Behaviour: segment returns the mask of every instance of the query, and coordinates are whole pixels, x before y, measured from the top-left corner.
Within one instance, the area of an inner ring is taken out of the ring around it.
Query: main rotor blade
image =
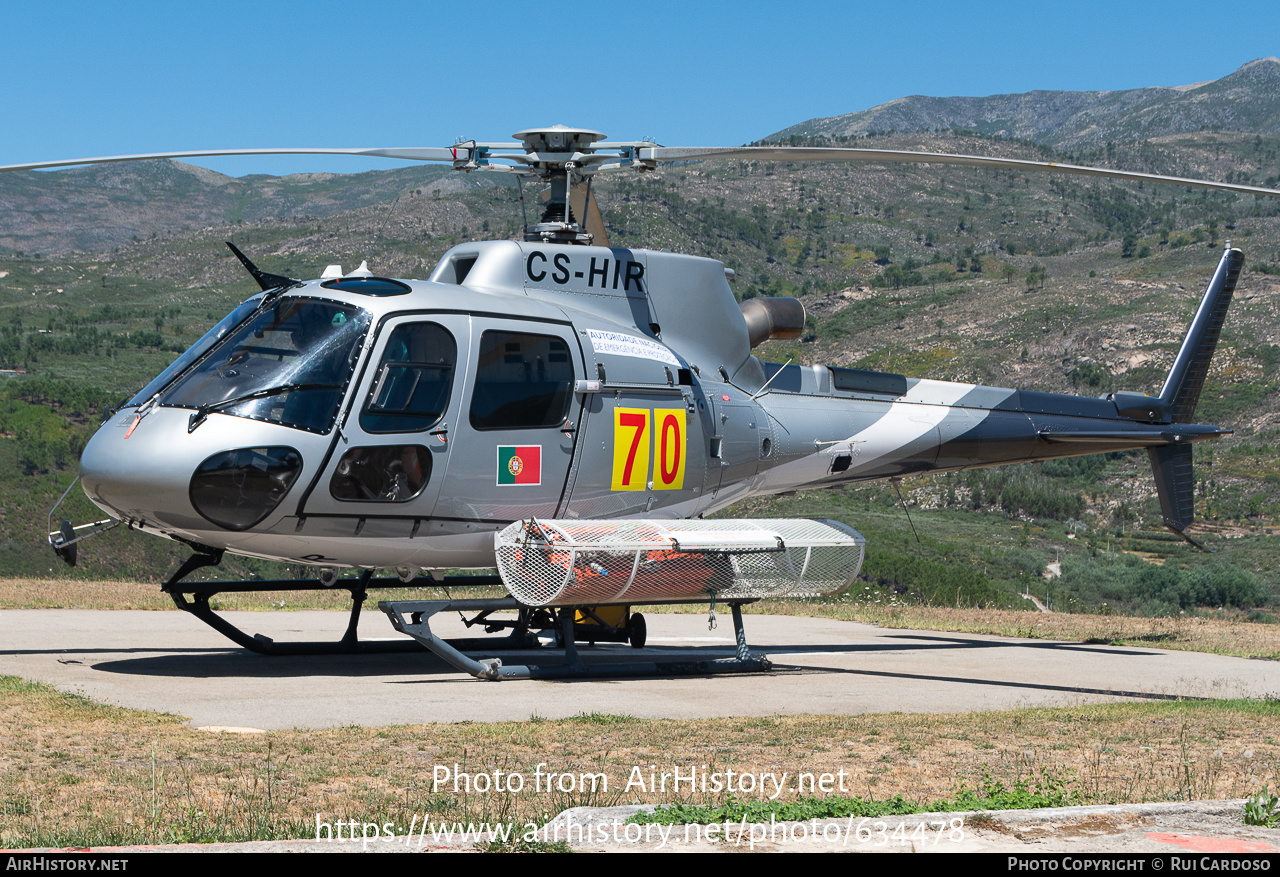
[[[471,157],[471,150],[465,147],[447,148],[406,147],[402,148],[275,148],[183,151],[145,154],[122,155],[0,166],[0,172],[41,169],[116,162],[196,157],[299,154],[370,156],[405,160],[447,162],[468,161]]]
[[[1062,173],[1141,182],[1145,181],[1258,195],[1280,196],[1280,190],[1245,185],[1051,162],[942,153],[851,148],[801,147],[678,147],[644,146],[637,148],[625,143],[627,149],[636,149],[631,155],[619,156],[618,168],[653,163],[725,158],[806,162],[815,161],[839,161],[936,164],[996,168],[1011,170]],[[384,148],[278,148],[183,151],[98,157],[0,166],[0,172],[43,169],[103,163],[176,158],[300,154],[368,156],[413,161],[448,162],[461,169],[502,170],[523,173],[528,169],[481,163],[487,157],[522,161],[526,156],[489,156],[484,145],[468,144],[444,148],[418,147]],[[610,164],[598,169],[613,169]]]
[[[640,161],[668,162],[727,157],[732,158],[805,162],[810,161],[841,161],[903,163],[924,163],[999,168],[1014,170],[1063,173],[1135,181],[1146,181],[1230,191],[1247,194],[1280,196],[1280,190],[1235,184],[1057,163],[1014,159],[925,152],[846,148],[796,147],[648,147],[637,150]]]

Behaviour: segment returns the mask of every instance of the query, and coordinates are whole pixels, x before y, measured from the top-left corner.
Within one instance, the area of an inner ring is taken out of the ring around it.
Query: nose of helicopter
[[[214,417],[207,423],[189,432],[190,410],[159,408],[138,420],[135,410],[125,410],[103,425],[88,443],[81,457],[80,470],[83,488],[89,499],[115,517],[168,530],[201,531],[219,530],[242,531],[259,523],[276,508],[302,471],[302,455],[282,442],[281,427],[240,419]],[[288,441],[299,434],[286,430]]]
[[[164,523],[176,526],[187,526],[198,521],[186,497],[186,484],[198,459],[192,460],[184,441],[172,441],[174,431],[167,422],[180,412],[162,410],[151,413],[134,424],[136,413],[131,409],[116,415],[98,430],[84,449],[80,463],[82,486],[89,499],[112,515],[130,520]]]

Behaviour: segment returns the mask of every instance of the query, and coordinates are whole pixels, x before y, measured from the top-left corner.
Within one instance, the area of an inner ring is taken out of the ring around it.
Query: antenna
[[[519,199],[522,215],[522,228],[527,238],[529,228],[525,203],[523,192],[523,176],[518,174],[515,177],[517,183]]]

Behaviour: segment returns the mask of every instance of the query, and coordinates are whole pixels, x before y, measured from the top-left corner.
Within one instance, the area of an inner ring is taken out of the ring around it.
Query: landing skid
[[[746,643],[740,602],[731,603],[737,646],[735,658],[715,660],[583,663],[576,646],[576,608],[540,608],[525,606],[512,597],[413,601],[383,601],[378,604],[396,630],[411,636],[411,640],[360,641],[356,630],[369,588],[468,587],[501,585],[499,576],[462,576],[404,582],[397,578],[373,578],[371,569],[362,572],[358,579],[339,580],[329,588],[318,581],[299,580],[182,582],[195,571],[221,562],[223,552],[215,550],[191,555],[162,587],[179,609],[188,612],[241,647],[262,655],[284,656],[418,652],[423,646],[457,669],[483,680],[642,676],[699,675],[769,671],[773,666],[767,657],[751,652]],[[312,641],[278,642],[261,634],[249,634],[213,611],[209,600],[220,593],[336,589],[349,591],[352,602],[347,628],[341,639],[329,642]],[[499,658],[474,659],[463,653],[542,648],[535,631],[556,630],[557,645],[564,648],[563,664],[504,665]],[[469,627],[480,625],[487,634],[509,629],[507,636],[444,640],[430,631],[430,617],[448,610],[476,614],[463,622]],[[516,619],[491,618],[494,612],[516,611]],[[604,639],[612,629],[601,623],[594,630]],[[582,611],[598,622],[594,609],[585,607]]]
[[[768,658],[751,652],[746,643],[740,603],[731,603],[738,654],[732,659],[689,661],[612,662],[586,665],[578,653],[575,640],[575,608],[544,609],[532,610],[509,597],[494,599],[465,599],[430,601],[383,601],[378,604],[396,630],[407,634],[450,665],[481,680],[493,681],[528,678],[541,679],[595,677],[694,675],[769,671],[773,666]],[[480,612],[482,618],[492,611],[519,611],[520,621],[504,623],[514,625],[511,640],[520,631],[527,637],[530,623],[554,619],[559,625],[558,640],[564,644],[564,664],[550,664],[505,665],[500,658],[475,659],[463,654],[463,650],[483,651],[499,644],[480,640],[444,640],[430,630],[430,618],[442,611]],[[536,617],[540,612],[548,618]]]
[[[338,581],[330,588],[317,581],[294,580],[187,582],[181,581],[197,570],[218,564],[222,558],[222,551],[193,554],[162,587],[178,608],[191,614],[241,647],[263,655],[281,656],[418,652],[420,648],[416,642],[400,640],[360,641],[357,628],[368,588],[399,588],[441,586],[463,587],[501,585],[498,576],[447,577],[443,582],[429,578],[406,583],[397,578],[373,578],[371,569],[362,572],[358,579]],[[351,594],[352,603],[347,628],[340,640],[328,642],[278,642],[261,634],[249,634],[216,613],[210,605],[210,599],[220,593],[276,591],[330,590],[346,590]]]

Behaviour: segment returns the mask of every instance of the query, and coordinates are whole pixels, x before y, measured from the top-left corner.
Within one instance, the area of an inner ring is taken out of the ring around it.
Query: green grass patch
[[[1066,783],[1047,770],[1031,780],[1020,779],[1007,788],[1001,780],[987,776],[979,789],[961,789],[951,797],[930,801],[912,802],[899,795],[883,800],[859,797],[809,797],[783,802],[730,800],[720,806],[672,805],[636,814],[629,822],[661,824],[706,824],[732,822],[800,821],[849,817],[857,818],[928,813],[941,813],[1015,809],[1033,809],[1072,806],[1085,803],[1078,791],[1068,789]]]

